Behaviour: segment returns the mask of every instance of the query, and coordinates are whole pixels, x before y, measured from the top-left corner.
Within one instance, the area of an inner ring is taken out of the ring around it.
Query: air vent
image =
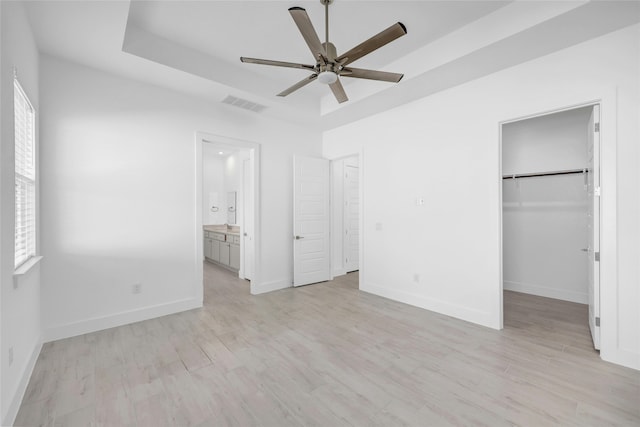
[[[262,111],[268,107],[243,99],[229,95],[221,102],[223,103],[258,113]]]

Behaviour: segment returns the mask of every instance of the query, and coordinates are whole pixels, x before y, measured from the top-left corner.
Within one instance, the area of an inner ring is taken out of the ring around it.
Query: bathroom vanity
[[[204,252],[205,260],[221,266],[230,270],[238,272],[240,266],[240,236],[239,227],[235,226],[217,225],[208,225],[204,227]]]

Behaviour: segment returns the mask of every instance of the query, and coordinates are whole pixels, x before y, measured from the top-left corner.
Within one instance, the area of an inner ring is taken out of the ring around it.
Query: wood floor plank
[[[593,348],[587,326],[587,306],[505,291],[504,330],[497,331],[358,291],[358,273],[352,273],[329,282],[256,296],[249,295],[249,283],[224,270],[205,262],[205,307],[199,309],[45,344],[37,362],[16,420],[16,425],[115,426],[443,426],[487,425],[640,426],[640,372],[603,362]]]

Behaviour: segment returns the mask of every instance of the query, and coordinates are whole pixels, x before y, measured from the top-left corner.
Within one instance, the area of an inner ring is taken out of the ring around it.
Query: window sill
[[[16,279],[27,274],[32,268],[38,264],[43,257],[41,256],[34,256],[29,259],[17,268],[14,271],[14,279]]]

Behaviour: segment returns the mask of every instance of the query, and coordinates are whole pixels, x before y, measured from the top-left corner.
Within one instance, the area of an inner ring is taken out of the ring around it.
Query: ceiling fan
[[[319,0],[325,7],[325,30],[326,38],[324,43],[321,42],[304,8],[294,7],[288,9],[293,19],[310,49],[316,63],[312,65],[244,57],[239,58],[244,63],[250,63],[301,69],[312,71],[311,75],[278,94],[283,97],[290,94],[315,80],[328,85],[339,103],[346,102],[348,98],[340,81],[339,77],[357,78],[384,81],[397,83],[402,79],[403,74],[394,73],[349,67],[348,65],[366,55],[400,37],[407,33],[406,27],[402,23],[398,22],[346,52],[338,56],[335,45],[329,42],[329,22],[328,7],[334,0]]]

